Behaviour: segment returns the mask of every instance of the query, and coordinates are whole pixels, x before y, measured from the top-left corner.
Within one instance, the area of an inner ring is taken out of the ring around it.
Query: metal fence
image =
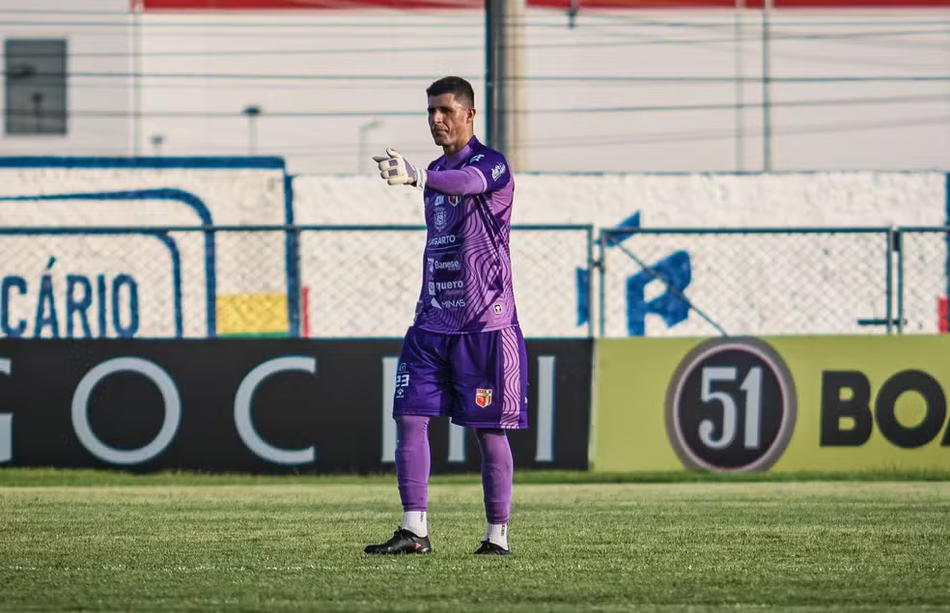
[[[609,228],[596,233],[589,225],[514,225],[511,243],[515,294],[525,335],[539,337],[933,333],[946,331],[950,228],[665,229]],[[0,227],[0,259],[4,264],[0,288],[0,337],[51,338],[195,338],[243,335],[326,337],[400,337],[411,322],[422,279],[425,228],[421,226],[299,226],[109,227]]]
[[[411,323],[422,280],[425,226],[286,226],[122,227],[34,227],[0,228],[0,259],[5,262],[0,287],[0,337],[53,338],[196,338],[230,336],[401,337]],[[590,226],[558,225],[513,225],[510,242],[517,301],[523,325],[538,337],[587,337],[593,335],[593,321],[581,300],[590,294],[589,287],[578,287],[579,272],[589,269],[593,257],[594,233]]]
[[[946,330],[946,298],[948,291],[948,227],[930,228],[873,228],[605,229],[600,232],[598,251],[599,285],[599,336],[676,336],[826,334],[936,333]]]
[[[603,266],[601,335],[686,335],[811,333],[863,333],[870,330],[860,323],[888,318],[889,291],[888,230],[854,228],[830,231],[826,229],[642,230],[630,235],[622,230],[603,230],[599,249]]]
[[[302,227],[299,234],[299,272],[302,291],[302,333],[312,337],[402,336],[411,322],[420,291],[424,263],[425,227],[361,226]],[[533,336],[584,337],[593,335],[593,325],[588,312],[579,314],[579,296],[589,295],[589,287],[578,288],[578,269],[587,270],[593,254],[593,229],[589,226],[513,225],[510,241],[513,281],[520,322]]]

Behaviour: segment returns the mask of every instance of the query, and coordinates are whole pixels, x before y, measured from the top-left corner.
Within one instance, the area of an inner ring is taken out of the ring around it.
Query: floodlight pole
[[[772,8],[773,0],[763,0],[762,13],[762,89],[763,127],[763,172],[769,172],[773,171],[772,132],[771,83],[770,40],[770,13]]]
[[[369,158],[368,149],[368,133],[373,130],[381,126],[382,122],[374,119],[359,126],[358,149],[358,157],[356,170],[358,174],[362,173]]]
[[[254,105],[248,105],[242,110],[242,114],[248,117],[248,155],[256,155],[257,143],[257,133],[256,118],[261,114],[262,110],[260,106]]]

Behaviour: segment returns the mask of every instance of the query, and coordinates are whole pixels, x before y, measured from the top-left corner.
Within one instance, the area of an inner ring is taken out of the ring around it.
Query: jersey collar
[[[466,161],[472,154],[475,149],[481,146],[481,144],[474,135],[462,150],[461,150],[450,158],[444,158],[444,163],[443,168],[448,169],[452,169],[456,168]]]

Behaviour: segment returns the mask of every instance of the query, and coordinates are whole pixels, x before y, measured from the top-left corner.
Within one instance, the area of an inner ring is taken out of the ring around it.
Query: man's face
[[[467,143],[471,137],[475,110],[467,107],[458,101],[453,93],[440,94],[442,95],[428,97],[428,122],[430,130],[436,145],[442,146]]]

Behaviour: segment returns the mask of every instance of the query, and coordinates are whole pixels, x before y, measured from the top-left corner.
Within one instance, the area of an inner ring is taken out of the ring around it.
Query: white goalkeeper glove
[[[387,181],[388,185],[413,185],[421,190],[425,189],[426,177],[426,171],[420,168],[416,168],[402,157],[397,151],[387,147],[385,156],[372,156],[377,163],[381,178]]]

